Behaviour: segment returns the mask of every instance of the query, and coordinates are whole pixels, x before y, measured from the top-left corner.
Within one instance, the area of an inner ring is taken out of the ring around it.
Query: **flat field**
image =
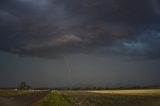
[[[92,93],[107,94],[115,94],[130,95],[137,95],[146,96],[144,95],[149,96],[154,96],[158,95],[156,96],[160,95],[160,89],[147,89],[149,90],[145,89],[140,89],[142,90],[99,90],[87,91]]]
[[[31,105],[32,106],[160,106],[160,89],[149,89],[147,90],[95,90],[97,91],[92,90],[86,91],[87,90],[81,91],[73,91],[69,90],[63,91],[53,91],[46,96],[46,97]]]
[[[31,90],[0,90],[0,96],[13,96],[25,94],[29,94],[35,92]]]
[[[21,90],[0,90],[0,106],[160,106],[160,89],[143,89],[139,90],[59,90],[45,91]]]

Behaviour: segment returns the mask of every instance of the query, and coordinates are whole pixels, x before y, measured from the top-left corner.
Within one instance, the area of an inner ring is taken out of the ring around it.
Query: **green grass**
[[[55,91],[51,93],[44,98],[44,100],[42,100],[41,105],[42,106],[70,106],[69,102],[67,101],[66,100],[61,94],[60,92],[56,91]]]

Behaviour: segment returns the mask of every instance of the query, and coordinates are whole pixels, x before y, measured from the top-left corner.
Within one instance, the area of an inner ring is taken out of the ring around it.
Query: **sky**
[[[25,81],[33,87],[90,87],[94,86],[101,87],[136,86],[141,86],[160,85],[160,79],[159,77],[160,73],[160,15],[160,1],[158,0],[100,0],[1,0],[0,3],[0,87],[16,87],[21,81]]]

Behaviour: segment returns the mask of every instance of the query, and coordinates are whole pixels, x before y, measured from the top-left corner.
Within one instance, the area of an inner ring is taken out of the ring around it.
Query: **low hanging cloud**
[[[159,55],[160,51],[158,45],[160,41],[159,36],[159,31],[160,17],[158,11],[159,9],[157,4],[155,5],[156,1],[152,2],[152,0],[140,0],[142,1],[134,0],[129,1],[127,0],[63,0],[0,0],[0,50],[16,54],[23,56],[31,56],[52,58],[59,57],[63,55],[78,53],[88,53],[105,51],[106,54],[113,51],[122,54],[130,54],[151,56],[152,55]],[[104,48],[108,50],[106,52]]]
[[[126,39],[118,42],[113,46],[110,48],[109,49],[113,51],[115,53],[124,54],[122,55],[138,56],[150,58],[159,58],[160,56],[160,46],[159,48],[160,42],[160,25],[151,25],[150,27],[144,30],[140,33],[139,34],[137,37],[130,39]],[[106,50],[108,50],[107,48]]]

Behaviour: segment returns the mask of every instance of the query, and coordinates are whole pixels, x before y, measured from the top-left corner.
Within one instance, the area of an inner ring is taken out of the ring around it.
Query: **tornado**
[[[64,56],[63,55],[64,59],[67,69],[68,75],[68,81],[70,85],[71,88],[73,86],[72,77],[72,71],[70,61],[69,62],[69,57],[65,55]]]

